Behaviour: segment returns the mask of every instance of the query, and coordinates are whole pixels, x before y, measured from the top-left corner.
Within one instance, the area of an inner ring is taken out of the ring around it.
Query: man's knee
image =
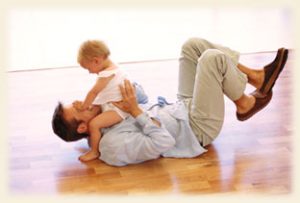
[[[225,56],[225,55],[222,51],[215,49],[207,49],[198,60],[198,63],[208,62],[212,63],[211,62],[218,60],[223,60]]]
[[[215,49],[207,49],[198,60],[198,63],[203,71],[211,73],[224,73],[225,70],[223,65],[224,63],[225,58],[225,54],[219,50]]]
[[[205,43],[205,40],[201,38],[193,37],[194,38],[189,38],[188,40],[183,43],[182,47],[182,51],[187,50],[193,49],[193,47],[197,46],[195,45],[200,45]]]

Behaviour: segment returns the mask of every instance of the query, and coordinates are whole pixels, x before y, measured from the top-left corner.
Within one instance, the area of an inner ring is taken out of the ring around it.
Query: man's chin
[[[100,106],[93,106],[91,109],[87,110],[86,110],[83,112],[82,113],[86,119],[85,118],[86,122],[88,122],[101,113],[101,109]]]

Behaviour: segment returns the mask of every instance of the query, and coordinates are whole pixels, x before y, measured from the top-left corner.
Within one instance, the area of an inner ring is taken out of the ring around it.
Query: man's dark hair
[[[52,128],[55,134],[62,139],[67,142],[76,141],[78,140],[89,136],[89,134],[85,133],[79,133],[77,132],[77,128],[80,122],[80,121],[75,120],[75,119],[70,122],[66,121],[64,117],[63,116],[63,106],[61,102],[59,102],[55,109],[52,119]]]

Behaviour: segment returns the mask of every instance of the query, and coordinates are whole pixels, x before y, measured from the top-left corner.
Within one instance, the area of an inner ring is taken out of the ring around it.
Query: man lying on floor
[[[192,38],[185,42],[181,51],[179,74],[178,101],[172,105],[162,101],[163,105],[157,105],[146,111],[138,105],[138,100],[141,93],[139,88],[135,88],[127,79],[120,88],[123,100],[113,104],[131,115],[120,123],[102,130],[103,136],[99,145],[100,159],[110,165],[121,166],[139,163],[147,160],[156,159],[161,156],[187,158],[198,156],[206,151],[204,147],[210,144],[220,133],[224,119],[224,93],[236,106],[236,115],[238,120],[243,121],[248,119],[267,105],[272,100],[272,89],[287,60],[288,50],[283,48],[279,49],[273,62],[258,70],[252,69],[238,63],[239,53],[230,49],[199,38]],[[94,105],[92,109],[81,112],[76,111],[72,105],[65,105],[59,104],[55,110],[52,121],[53,132],[66,141],[75,141],[88,136],[88,122],[101,112],[101,108]],[[257,89],[249,94],[243,93],[248,82]]]

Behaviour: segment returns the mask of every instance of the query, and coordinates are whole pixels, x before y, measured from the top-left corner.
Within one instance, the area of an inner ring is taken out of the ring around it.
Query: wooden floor
[[[8,133],[9,139],[9,191],[13,194],[79,194],[86,193],[131,195],[136,194],[188,194],[229,193],[288,194],[292,192],[293,159],[292,138],[293,129],[292,122],[292,69],[293,57],[291,53],[287,65],[274,89],[273,98],[268,107],[247,122],[236,121],[234,105],[226,98],[226,117],[223,130],[215,142],[208,148],[208,152],[198,157],[191,159],[180,159],[162,158],[135,165],[123,167],[115,167],[109,166],[99,160],[93,161],[85,164],[78,161],[78,156],[88,149],[85,140],[74,143],[65,143],[53,134],[50,122],[54,108],[58,100],[68,103],[76,99],[82,99],[87,91],[94,81],[94,76],[79,68],[55,69],[37,71],[13,72],[7,73],[9,85]],[[174,60],[155,62],[125,64],[121,65],[130,73],[131,78],[141,83],[154,102],[156,95],[163,95],[173,102],[176,97],[178,61]],[[275,52],[242,55],[241,60],[243,64],[255,67],[260,67],[273,59]],[[249,85],[247,92],[252,90]]]

